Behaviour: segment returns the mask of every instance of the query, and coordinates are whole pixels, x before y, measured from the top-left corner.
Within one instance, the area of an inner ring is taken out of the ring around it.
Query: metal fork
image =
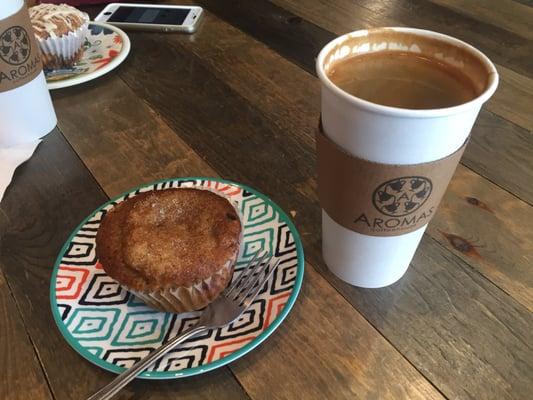
[[[222,294],[204,309],[197,323],[192,327],[153,351],[130,368],[119,375],[115,379],[91,396],[86,400],[108,400],[118,392],[128,383],[158,359],[179,344],[200,332],[210,329],[223,327],[236,319],[247,309],[279,264],[279,259],[269,269],[273,256],[267,257],[269,252],[258,253],[253,256],[251,261],[243,268],[242,272]]]

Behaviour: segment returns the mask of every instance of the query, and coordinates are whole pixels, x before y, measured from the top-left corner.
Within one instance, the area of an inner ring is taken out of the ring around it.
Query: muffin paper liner
[[[46,39],[37,38],[41,51],[43,54],[43,63],[45,69],[67,67],[71,66],[82,56],[84,42],[88,32],[88,22],[85,22],[84,24],[74,31],[60,37],[55,36],[51,36]]]
[[[226,265],[210,277],[189,287],[172,287],[151,292],[141,292],[130,289],[122,284],[122,286],[128,290],[145,303],[152,307],[162,311],[178,313],[187,312],[198,310],[206,306],[216,298],[226,287],[233,275],[234,266],[237,256],[234,259],[227,261]]]

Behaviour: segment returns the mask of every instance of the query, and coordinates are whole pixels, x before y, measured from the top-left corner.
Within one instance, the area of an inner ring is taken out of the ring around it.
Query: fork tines
[[[264,284],[270,277],[271,273],[275,270],[279,263],[279,259],[271,269],[269,267],[274,256],[267,257],[269,253],[265,250],[260,256],[258,251],[243,269],[241,274],[231,285],[228,289],[226,289],[225,295],[227,298],[240,304],[244,303],[249,296],[248,302],[252,302]]]

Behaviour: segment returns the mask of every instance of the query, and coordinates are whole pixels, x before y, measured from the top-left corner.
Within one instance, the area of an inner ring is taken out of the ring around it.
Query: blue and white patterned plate
[[[210,371],[241,357],[265,340],[279,325],[293,306],[301,286],[304,270],[304,256],[299,236],[293,224],[284,212],[266,196],[244,185],[214,178],[181,178],[161,181],[137,188],[110,201],[99,208],[77,227],[63,246],[54,267],[50,292],[52,312],[61,333],[72,347],[88,360],[105,369],[119,373],[160,345],[189,327],[199,318],[200,312],[174,314],[157,311],[145,305],[107,276],[96,258],[95,249],[96,232],[105,213],[118,203],[141,192],[182,187],[200,187],[218,191],[237,203],[243,217],[244,236],[240,256],[236,266],[235,278],[240,273],[239,269],[260,249],[266,249],[276,258],[281,260],[280,265],[248,310],[235,322],[221,329],[211,330],[188,340],[180,347],[170,352],[140,375],[145,378],[162,379],[190,376]]]

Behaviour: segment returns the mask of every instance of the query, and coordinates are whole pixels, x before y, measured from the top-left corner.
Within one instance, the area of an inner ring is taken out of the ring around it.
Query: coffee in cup
[[[377,104],[393,107],[409,109],[430,109],[451,107],[465,103],[474,99],[478,94],[472,81],[460,69],[428,56],[404,51],[383,51],[353,56],[340,61],[328,72],[328,76],[334,84],[349,94]]]

